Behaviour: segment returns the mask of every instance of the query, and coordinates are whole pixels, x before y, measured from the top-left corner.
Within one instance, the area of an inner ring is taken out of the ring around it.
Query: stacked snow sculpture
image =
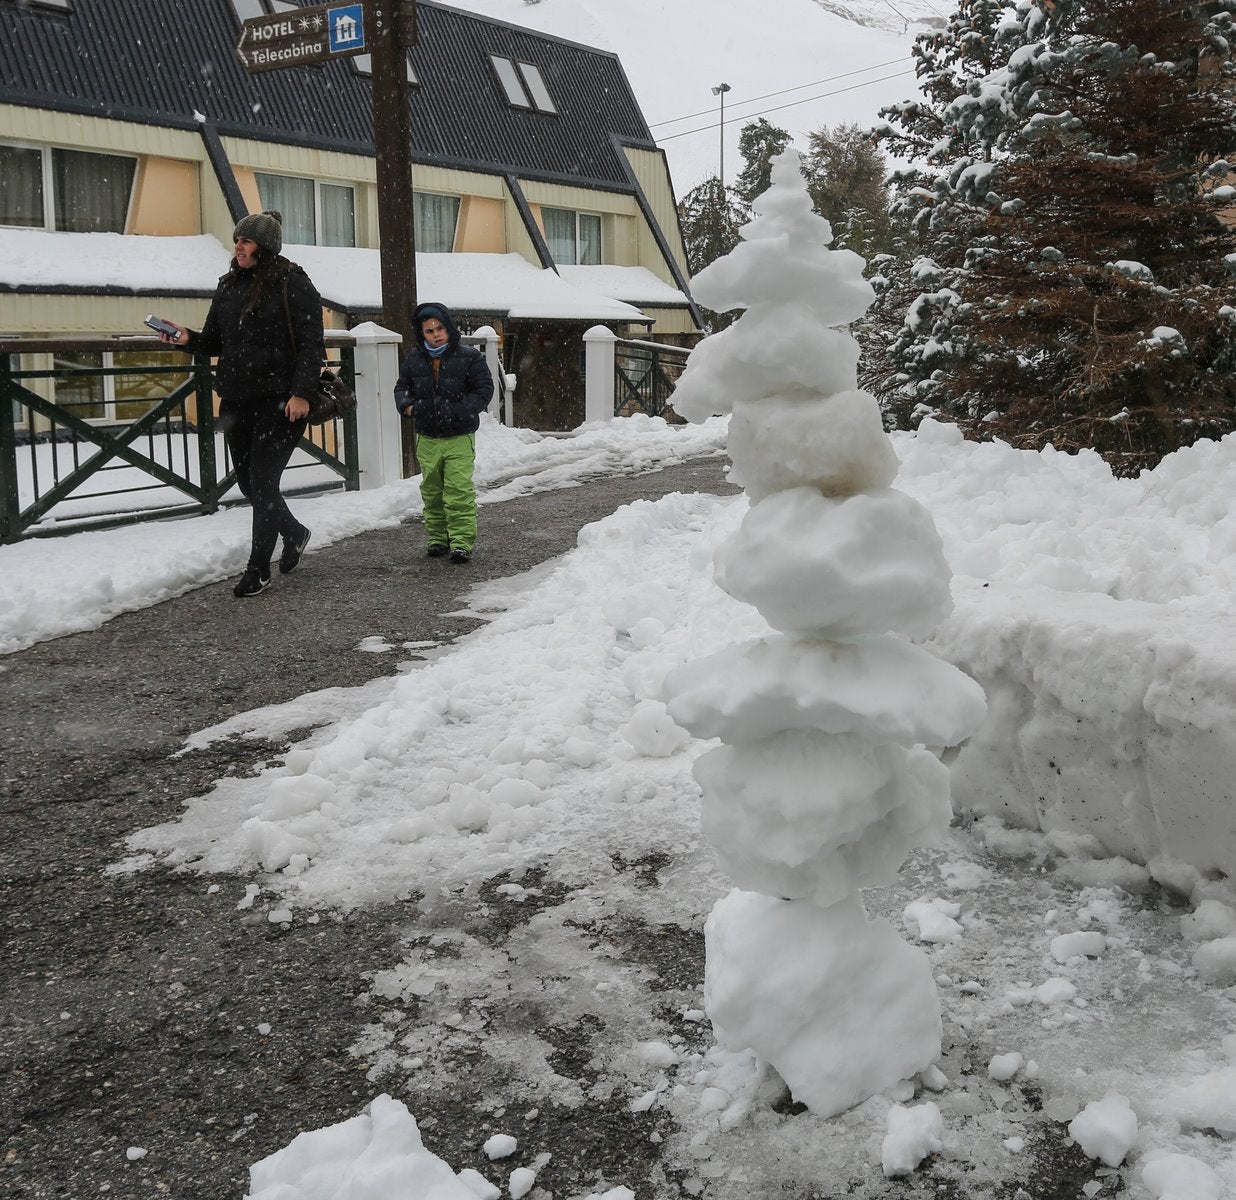
[[[695,422],[728,410],[732,478],[744,486],[751,505],[738,530],[716,553],[715,580],[733,597],[756,607],[776,633],[686,665],[667,679],[668,712],[694,735],[723,742],[698,758],[695,774],[703,793],[703,828],[738,887],[716,905],[706,924],[706,1005],[720,1041],[734,1050],[750,1049],[778,1071],[797,1099],[827,1117],[927,1069],[940,1054],[941,1014],[928,960],[885,920],[869,918],[858,889],[891,883],[911,850],[940,840],[951,817],[948,770],[925,746],[954,746],[977,727],[986,706],[979,686],[907,639],[926,637],[951,610],[950,575],[932,518],[917,502],[890,487],[899,466],[873,397],[857,389],[858,346],[842,328],[864,312],[874,297],[857,254],[830,250],[831,228],[811,210],[795,151],[774,160],[771,188],[760,197],[738,248],[695,278],[695,295],[714,311],[747,310],[733,325],[696,346],[672,401],[678,413]]]

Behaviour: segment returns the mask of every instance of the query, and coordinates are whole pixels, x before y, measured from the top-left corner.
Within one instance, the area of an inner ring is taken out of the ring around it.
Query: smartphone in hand
[[[179,337],[180,331],[177,326],[161,318],[152,314],[145,317],[144,324],[157,332],[165,335],[170,338],[175,339]]]

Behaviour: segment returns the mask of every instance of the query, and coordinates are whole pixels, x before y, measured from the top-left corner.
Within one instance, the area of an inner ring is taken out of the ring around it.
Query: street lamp
[[[720,97],[720,142],[719,165],[719,179],[724,190],[724,97],[731,89],[729,84],[723,82],[711,88],[712,94]]]

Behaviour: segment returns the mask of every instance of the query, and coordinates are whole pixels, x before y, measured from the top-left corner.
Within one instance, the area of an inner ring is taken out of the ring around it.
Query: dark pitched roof
[[[372,155],[371,83],[344,60],[248,75],[232,51],[241,29],[231,0],[77,0],[68,13],[0,2],[0,102],[196,130],[201,113],[221,134]],[[630,192],[630,181],[614,142],[656,148],[618,59],[610,53],[422,0],[418,4],[418,45],[410,53],[418,82],[410,98],[414,159],[422,163],[502,173]],[[499,87],[488,57],[491,52],[537,65],[559,112],[555,115],[512,108]]]

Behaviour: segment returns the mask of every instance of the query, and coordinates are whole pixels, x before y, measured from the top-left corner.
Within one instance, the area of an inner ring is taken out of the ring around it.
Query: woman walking
[[[310,409],[309,397],[315,395],[325,351],[320,297],[304,270],[282,256],[281,214],[274,210],[244,216],[234,229],[234,256],[228,273],[221,277],[202,331],[194,332],[177,324],[177,336],[160,335],[163,340],[197,354],[217,356],[216,387],[220,397],[219,427],[223,432],[236,472],[238,486],[254,510],[248,567],[232,591],[237,598],[257,595],[271,583],[271,559],[278,539],[283,537],[278,569],[284,574],[296,568],[309,540],[311,531],[294,518],[280,491],[281,475],[303,434]]]

